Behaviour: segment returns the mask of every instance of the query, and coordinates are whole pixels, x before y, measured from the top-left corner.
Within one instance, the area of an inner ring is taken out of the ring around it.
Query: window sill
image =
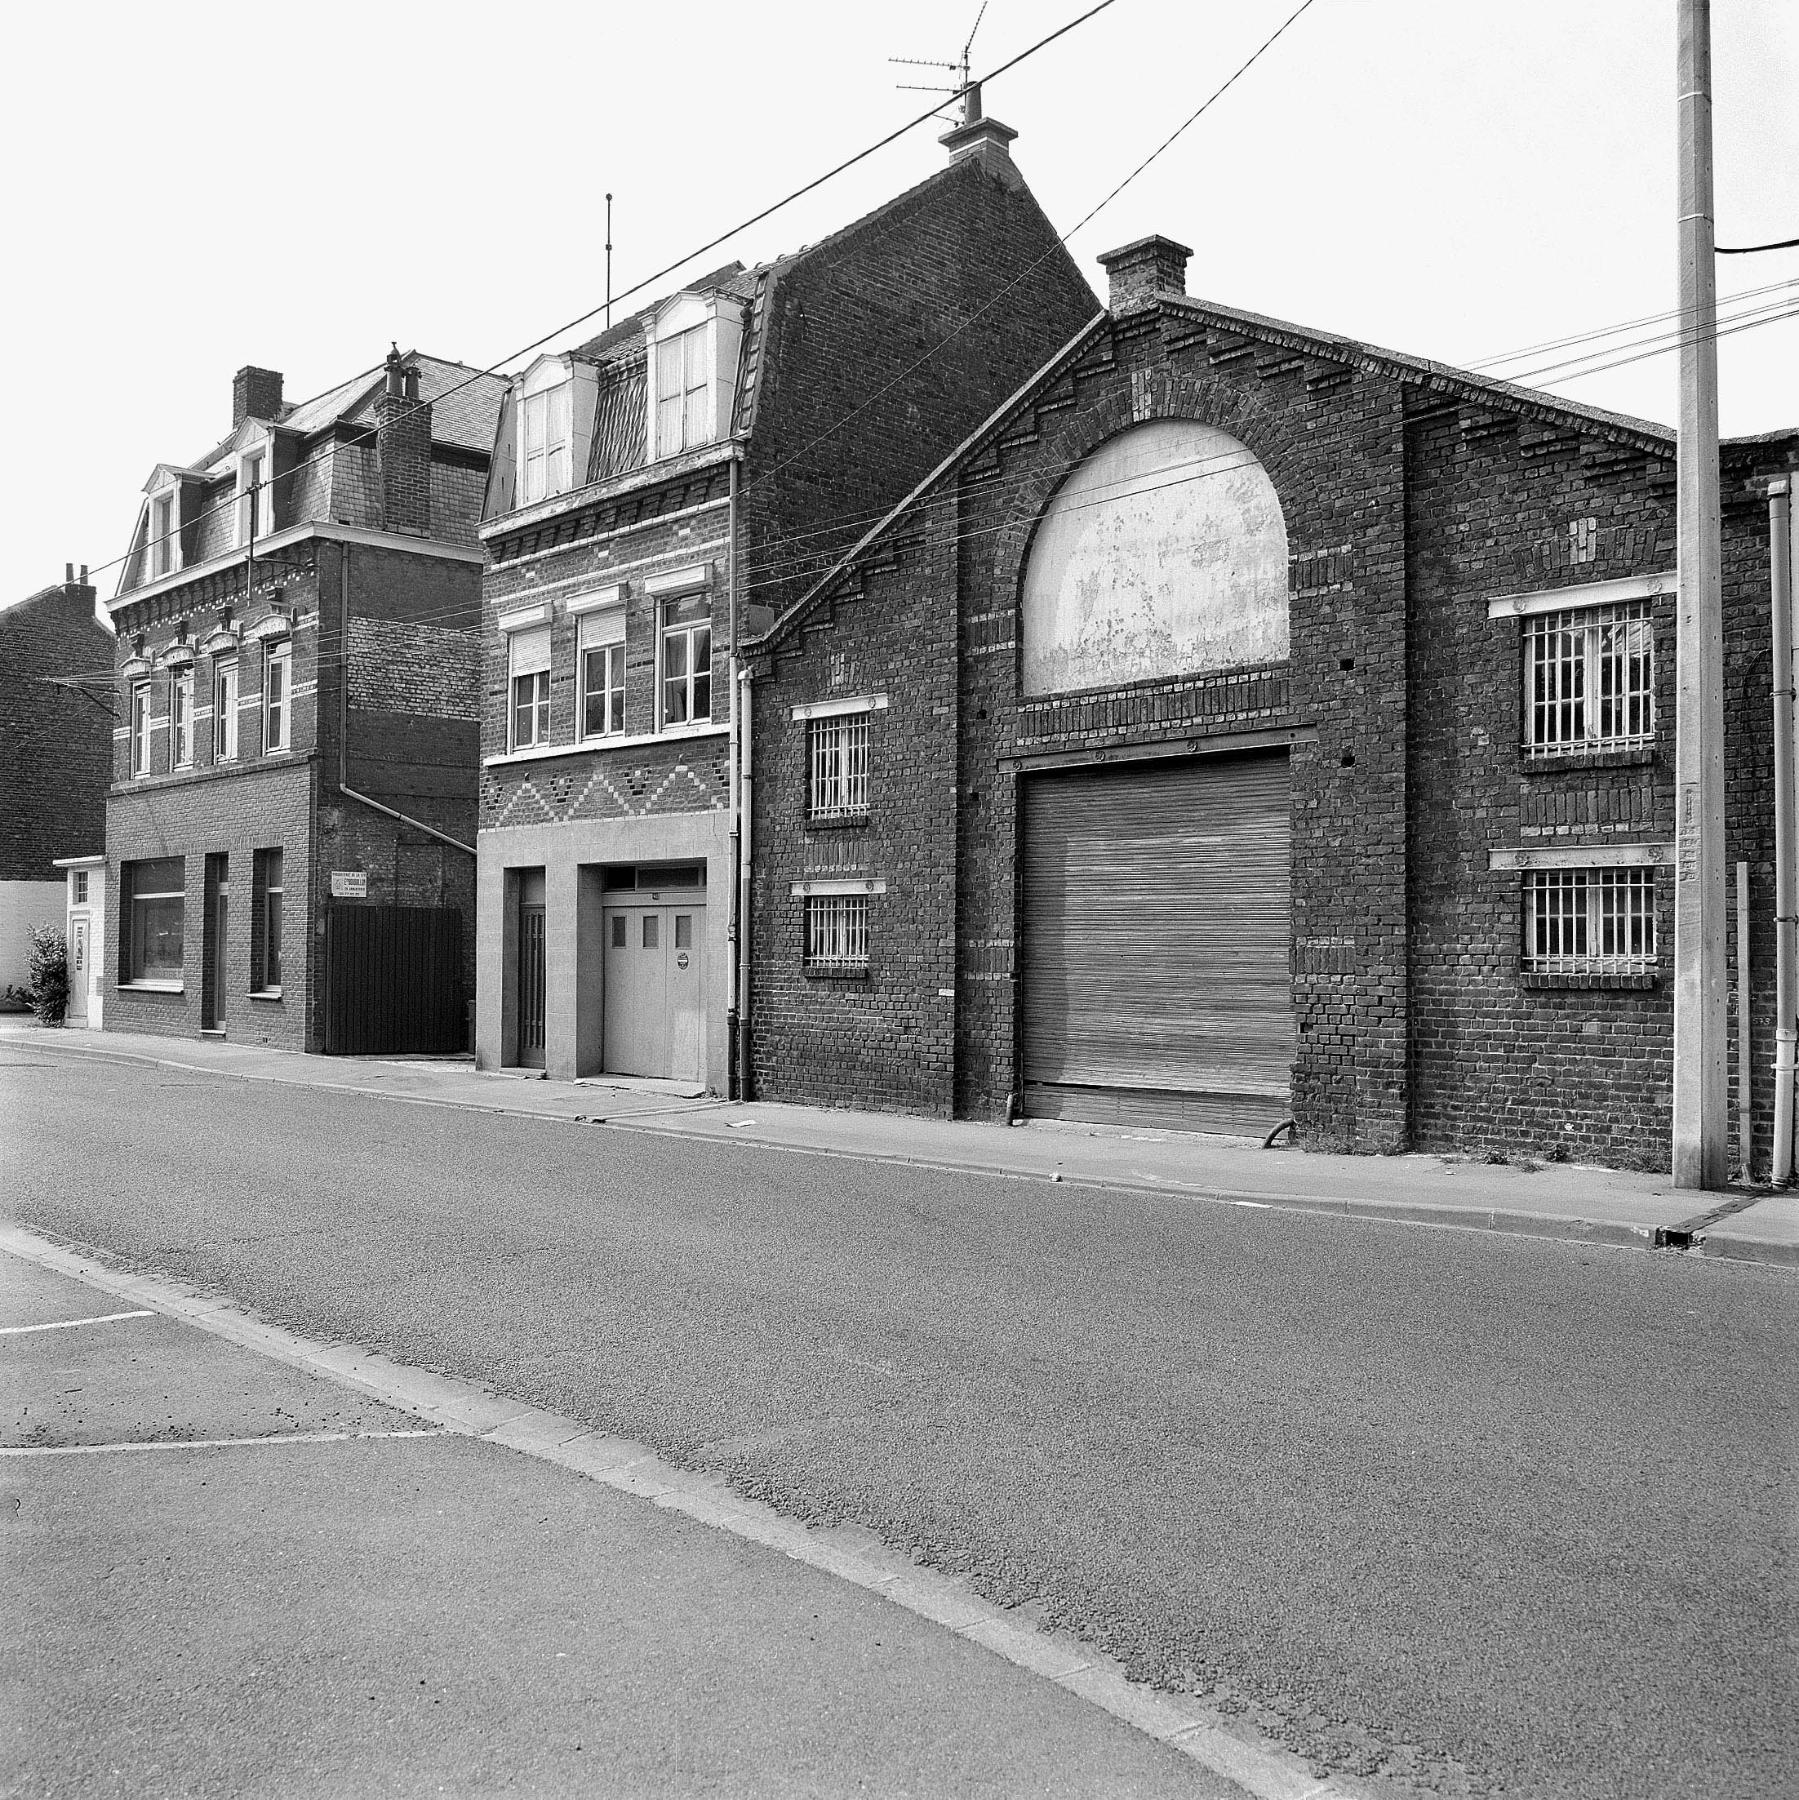
[[[1659,759],[1657,747],[1653,744],[1624,748],[1561,753],[1536,752],[1526,748],[1521,752],[1521,765],[1525,773],[1533,775],[1647,766],[1655,764]]]
[[[585,739],[572,743],[531,746],[485,757],[482,764],[484,768],[502,767],[539,761],[723,736],[728,734],[729,724],[709,724],[704,725],[673,727],[658,732]]]
[[[803,967],[803,974],[808,981],[864,982],[870,979],[870,970],[865,966],[857,968],[807,965]]]
[[[803,828],[806,832],[820,832],[867,829],[871,823],[871,816],[866,813],[836,818],[809,818],[804,821]]]
[[[283,990],[279,987],[250,991],[246,997],[253,1001],[270,1002],[280,1002],[283,997]]]
[[[143,980],[118,983],[118,991],[170,994],[181,994],[185,992],[185,983],[180,981],[171,982]]]
[[[1660,977],[1657,971],[1559,973],[1522,971],[1520,975],[1521,984],[1527,990],[1651,991],[1660,985]]]

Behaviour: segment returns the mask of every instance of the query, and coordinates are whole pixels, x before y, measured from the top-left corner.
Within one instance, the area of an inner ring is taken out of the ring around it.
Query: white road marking
[[[152,1310],[142,1309],[132,1311],[33,1325],[0,1328],[0,1335],[18,1335],[135,1318],[156,1316]]]
[[[443,1436],[441,1429],[432,1428],[363,1432],[344,1431],[196,1440],[137,1441],[63,1446],[0,1446],[0,1457],[29,1457],[202,1449],[344,1442],[362,1439],[405,1439]]]

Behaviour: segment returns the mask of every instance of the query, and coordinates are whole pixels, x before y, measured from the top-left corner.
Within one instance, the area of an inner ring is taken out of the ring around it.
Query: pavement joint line
[[[444,1429],[220,1441],[216,1446],[193,1441],[174,1447],[223,1447],[229,1445],[329,1441],[338,1437],[432,1437],[455,1434],[531,1456],[749,1541],[892,1601],[1168,1745],[1257,1800],[1325,1800],[1332,1790],[1295,1786],[1296,1770],[1313,1777],[1300,1759],[1274,1747],[1245,1746],[1231,1757],[1244,1773],[1212,1760],[1213,1738],[1196,1735],[1205,1729],[1198,1720],[1182,1729],[1152,1730],[1144,1720],[1171,1718],[1170,1697],[1128,1681],[1120,1663],[1094,1648],[1090,1660],[1057,1676],[1043,1670],[1043,1652],[1066,1651],[1066,1636],[1015,1621],[963,1582],[915,1563],[900,1571],[884,1558],[833,1540],[756,1499],[735,1495],[729,1506],[718,1500],[717,1476],[667,1465],[649,1446],[597,1432],[567,1419],[572,1435],[531,1447],[508,1443],[494,1433],[528,1411],[558,1417],[523,1403],[507,1403],[471,1382],[411,1368],[374,1353],[351,1356],[353,1375],[344,1361],[345,1346],[325,1346],[258,1319],[223,1298],[206,1311],[181,1315],[198,1328],[342,1386],[351,1386],[400,1410],[444,1420]],[[8,1221],[0,1221],[0,1250],[107,1291],[135,1283],[137,1297],[158,1297],[157,1278],[138,1271],[127,1275]],[[497,1403],[517,1405],[499,1425],[484,1429],[456,1422],[440,1399],[444,1387],[463,1388],[470,1409]],[[597,1462],[581,1453],[581,1444],[594,1435],[633,1454],[625,1462]],[[1011,1635],[1029,1630],[1032,1640],[1028,1651]],[[438,1397],[425,1404],[414,1396],[432,1390]]]
[[[40,1332],[71,1329],[79,1326],[156,1316],[152,1309],[137,1310],[22,1326],[0,1327],[0,1335],[22,1335]]]
[[[1578,1214],[1535,1213],[1503,1208],[1436,1207],[1426,1203],[1333,1198],[1320,1195],[1243,1193],[1161,1180],[1150,1182],[1015,1169],[973,1159],[944,1159],[778,1142],[751,1136],[730,1141],[791,1153],[1036,1183],[1075,1185],[1100,1191],[1236,1204],[1248,1209],[1322,1213],[1360,1222],[1496,1232],[1607,1247],[1652,1251],[1693,1251],[1705,1256],[1773,1266],[1799,1266],[1799,1251],[1780,1244],[1741,1243],[1710,1244],[1701,1231],[1688,1238],[1681,1228],[1642,1226],[1588,1218]],[[566,1125],[597,1124],[618,1130],[717,1142],[716,1134],[681,1123],[659,1123],[742,1103],[720,1099],[663,1111],[644,1109],[608,1117],[563,1114],[473,1100],[448,1099],[359,1084],[294,1079],[279,1072],[248,1071],[184,1062],[151,1052],[47,1043],[37,1047],[75,1061],[87,1056],[199,1074]]]
[[[334,1431],[207,1439],[138,1440],[95,1444],[12,1446],[0,1446],[0,1457],[10,1458],[199,1450],[290,1445],[307,1445],[372,1440],[435,1438],[445,1434],[435,1427],[368,1431]]]

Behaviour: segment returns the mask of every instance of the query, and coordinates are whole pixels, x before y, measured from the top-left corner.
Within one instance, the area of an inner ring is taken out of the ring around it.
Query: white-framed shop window
[[[264,657],[263,727],[264,754],[287,751],[291,743],[291,643],[285,640],[270,643]]]
[[[279,848],[255,849],[253,856],[252,991],[266,997],[278,996],[282,989],[282,935],[284,891],[283,850]]]
[[[659,728],[711,722],[712,655],[710,601],[707,593],[700,591],[661,601],[658,646]]]
[[[121,976],[125,984],[178,990],[184,981],[184,859],[177,857],[125,863],[121,866],[122,890],[125,899],[122,934],[124,954]]]

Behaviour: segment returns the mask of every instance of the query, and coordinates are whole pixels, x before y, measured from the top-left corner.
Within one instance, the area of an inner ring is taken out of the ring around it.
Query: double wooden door
[[[604,915],[604,1066],[607,1071],[698,1082],[704,1079],[704,905],[686,902],[674,904],[607,904]]]

